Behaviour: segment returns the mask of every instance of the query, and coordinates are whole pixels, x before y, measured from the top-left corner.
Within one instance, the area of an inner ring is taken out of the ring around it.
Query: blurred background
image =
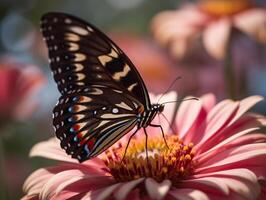
[[[43,13],[50,11],[60,11],[75,15],[95,25],[112,38],[129,56],[140,72],[150,92],[157,93],[163,93],[177,76],[183,77],[172,88],[178,92],[180,98],[190,95],[195,96],[200,96],[206,93],[214,93],[220,101],[225,98],[239,99],[251,95],[259,95],[266,96],[266,16],[265,1],[231,0],[203,0],[199,1],[169,0],[160,1],[156,0],[108,0],[96,1],[48,0],[44,1],[30,0],[1,0],[0,9],[0,199],[19,199],[22,195],[22,185],[27,176],[35,169],[50,164],[47,160],[35,158],[29,158],[28,154],[32,146],[38,142],[54,136],[54,132],[52,128],[52,110],[59,96],[56,86],[52,78],[48,63],[47,50],[39,30],[39,20]],[[266,113],[266,105],[264,101],[254,109],[258,112],[264,114]]]

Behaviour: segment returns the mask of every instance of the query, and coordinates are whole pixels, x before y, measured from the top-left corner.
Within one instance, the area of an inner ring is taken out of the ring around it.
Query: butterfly
[[[143,80],[136,68],[130,60],[116,44],[103,33],[92,25],[76,17],[63,13],[59,13],[51,12],[43,15],[41,19],[41,31],[48,48],[50,66],[56,83],[61,96],[53,111],[53,123],[56,135],[60,140],[60,145],[68,154],[82,162],[100,154],[116,142],[135,127],[136,129],[130,138],[140,129],[143,128],[147,138],[146,126],[160,127],[163,132],[161,125],[152,124],[152,121],[156,115],[164,110],[164,104],[151,104],[148,92]]]

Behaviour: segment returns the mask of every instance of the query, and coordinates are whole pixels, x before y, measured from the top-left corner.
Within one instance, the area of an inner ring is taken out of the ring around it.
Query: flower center
[[[201,0],[199,5],[202,10],[210,14],[218,17],[222,16],[226,16],[235,14],[251,7],[252,5],[252,4],[251,0]]]
[[[193,173],[194,165],[193,156],[194,158],[193,143],[186,145],[176,136],[167,136],[166,140],[168,148],[162,138],[149,138],[147,146],[148,160],[146,157],[146,149],[145,140],[132,140],[128,148],[125,156],[122,162],[122,159],[124,155],[125,147],[114,148],[106,152],[106,157],[104,160],[106,165],[109,169],[109,173],[119,182],[123,181],[127,181],[137,179],[143,177],[151,177],[157,181],[160,182],[166,179],[172,180],[173,183],[177,183],[178,181],[187,177]]]

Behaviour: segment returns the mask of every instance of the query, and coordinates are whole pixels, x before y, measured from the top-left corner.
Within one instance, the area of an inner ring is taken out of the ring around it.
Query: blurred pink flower
[[[127,34],[112,34],[111,37],[117,44],[127,55],[137,68],[143,78],[145,83],[150,91],[156,93],[160,93],[164,92],[174,79],[178,76],[185,77],[189,76],[190,77],[194,77],[190,73],[190,71],[184,68],[177,68],[168,56],[155,45],[152,41],[147,38],[140,37]],[[187,91],[191,89],[191,85],[183,85],[183,91]]]
[[[266,180],[266,135],[260,133],[259,128],[266,123],[265,117],[254,113],[246,113],[251,107],[263,99],[259,96],[252,96],[240,101],[225,100],[217,104],[215,96],[210,93],[201,97],[199,101],[190,101],[182,102],[178,111],[175,124],[177,129],[175,134],[167,133],[166,138],[169,150],[166,146],[158,130],[153,128],[148,128],[149,140],[148,146],[149,160],[149,167],[145,158],[145,140],[141,130],[131,142],[123,163],[121,161],[127,141],[127,136],[99,157],[80,163],[66,155],[60,148],[58,140],[54,138],[36,145],[32,149],[30,155],[62,161],[61,165],[39,169],[31,174],[24,183],[23,189],[25,193],[23,200],[76,199],[89,199],[98,200],[111,199],[124,200],[143,199],[147,200],[176,199],[204,200],[215,199],[253,199],[262,198],[266,190],[265,184]],[[164,113],[169,118],[173,113],[173,105],[169,104]],[[164,100],[172,100],[175,94],[171,93],[166,96]],[[165,121],[161,123],[166,128]],[[155,121],[160,120],[156,117]]]
[[[184,5],[181,9],[174,11],[164,11],[155,16],[152,23],[152,30],[155,38],[164,46],[168,46],[173,55],[179,58],[183,58],[188,53],[192,53],[196,46],[197,51],[203,46],[210,55],[218,59],[224,58],[226,53],[232,28],[235,28],[248,35],[260,42],[266,44],[266,9],[255,5],[254,1],[248,0],[235,0],[231,1],[225,0],[203,0],[195,4],[190,4]],[[202,37],[202,43],[198,40]]]
[[[44,82],[44,78],[40,71],[35,66],[22,64],[9,61],[2,61],[0,64],[0,118],[13,118],[22,120],[30,115],[33,111],[37,103],[32,99],[34,93],[38,91]]]

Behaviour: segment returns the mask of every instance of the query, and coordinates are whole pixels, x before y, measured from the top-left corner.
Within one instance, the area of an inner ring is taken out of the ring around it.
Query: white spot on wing
[[[132,111],[132,108],[123,102],[119,103],[121,104],[114,104],[119,107],[127,110]]]
[[[115,118],[130,117],[134,117],[136,115],[134,114],[118,114],[114,115],[109,113],[110,114],[106,113],[108,114],[104,114],[100,116],[103,120],[104,119],[112,118],[110,119]]]
[[[93,91],[89,93],[93,95],[98,95],[103,94],[103,91],[97,88],[93,88]]]
[[[67,18],[64,20],[66,24],[71,24],[72,22],[72,20],[68,18]]]
[[[65,39],[71,41],[79,41],[80,40],[80,36],[76,34],[72,33],[66,33],[65,35]]]
[[[113,111],[111,112],[115,114],[119,112],[118,108],[114,108],[111,110]]]
[[[133,84],[128,87],[128,91],[130,91],[131,92],[136,85],[137,87],[137,83],[135,83]]]
[[[91,27],[87,26],[87,29],[91,32],[93,32],[93,29]]]
[[[76,33],[81,35],[85,35],[89,34],[88,30],[85,29],[81,27],[77,26],[72,26],[74,27],[70,27],[70,30]]]

